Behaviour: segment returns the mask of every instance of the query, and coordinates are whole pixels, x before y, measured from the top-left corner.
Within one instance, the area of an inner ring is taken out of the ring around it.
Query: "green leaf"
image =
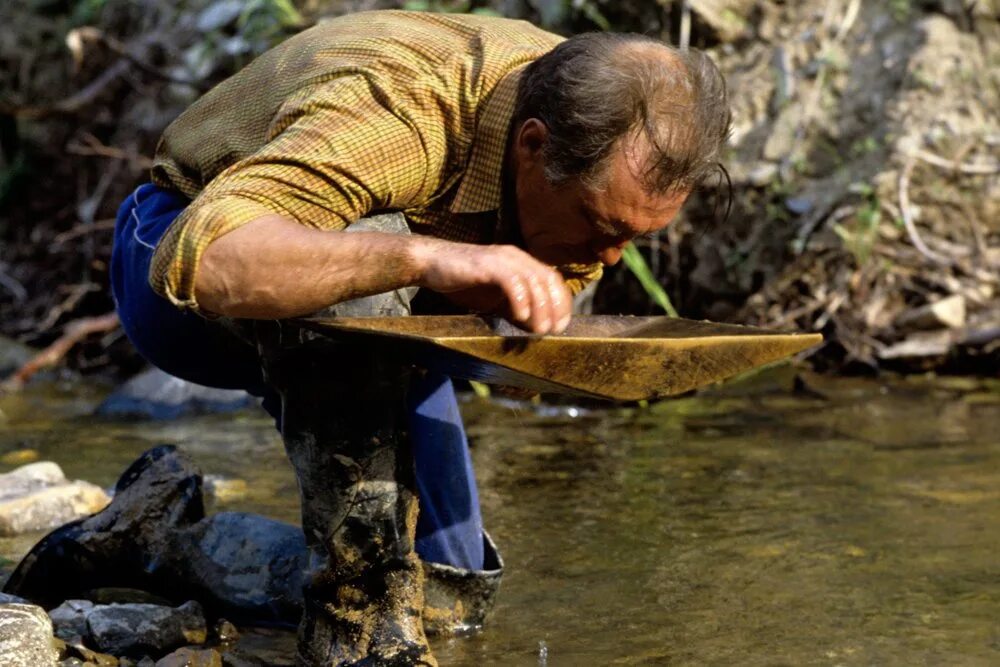
[[[637,278],[649,297],[671,317],[679,317],[677,312],[663,288],[657,281],[638,249],[630,242],[623,248],[622,258],[629,271]]]

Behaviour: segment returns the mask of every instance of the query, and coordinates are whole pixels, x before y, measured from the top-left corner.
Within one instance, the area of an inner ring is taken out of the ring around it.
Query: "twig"
[[[95,221],[92,225],[84,223],[76,225],[70,229],[57,235],[53,238],[49,248],[50,252],[58,246],[77,238],[91,233],[113,229],[116,221],[112,218]]]
[[[70,323],[65,327],[63,335],[50,345],[25,363],[7,379],[0,383],[0,394],[20,390],[37,373],[56,364],[78,343],[91,334],[110,331],[119,325],[118,313],[112,312],[101,316],[80,319]]]
[[[949,266],[955,264],[952,260],[933,251],[925,244],[915,226],[909,200],[908,191],[910,178],[916,159],[911,155],[907,159],[900,173],[898,184],[899,205],[905,228],[912,244],[924,257],[938,264]]]
[[[79,284],[70,286],[68,296],[60,303],[52,307],[41,322],[37,325],[36,330],[40,332],[45,331],[53,327],[59,319],[66,313],[73,310],[79,303],[82,298],[88,294],[100,290],[100,286],[95,283],[89,282]]]
[[[76,93],[48,107],[17,107],[6,105],[0,105],[0,113],[11,115],[19,118],[36,120],[59,114],[70,114],[75,113],[90,103],[102,93],[109,85],[125,73],[130,68],[130,61],[125,58],[121,58],[85,87]]]
[[[97,156],[126,161],[142,170],[148,170],[154,165],[153,160],[146,156],[135,153],[131,153],[120,148],[105,145],[91,133],[83,133],[81,140],[72,140],[67,144],[66,151],[71,154],[85,156]]]
[[[971,175],[990,175],[1000,173],[1000,165],[976,164],[961,163],[957,161],[949,160],[923,149],[913,149],[910,154],[922,161],[935,166]]]
[[[174,76],[159,69],[150,64],[142,57],[136,54],[133,46],[128,45],[106,34],[92,25],[71,30],[67,36],[66,40],[78,62],[82,56],[81,52],[83,40],[97,41],[103,44],[110,50],[122,57],[127,59],[141,70],[171,82],[198,87],[201,82],[195,80]],[[152,43],[153,39],[148,37],[139,44],[144,50]]]

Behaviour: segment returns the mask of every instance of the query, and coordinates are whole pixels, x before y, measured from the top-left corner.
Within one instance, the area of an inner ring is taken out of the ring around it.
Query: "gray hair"
[[[549,133],[543,151],[547,179],[557,185],[575,177],[592,187],[601,187],[616,145],[627,138],[643,139],[649,150],[641,176],[648,192],[665,192],[679,188],[693,188],[713,171],[725,172],[718,159],[730,128],[730,115],[724,78],[710,58],[700,51],[674,49],[653,38],[635,34],[587,33],[568,39],[527,67],[520,82],[514,116],[516,124],[535,117],[547,126]]]

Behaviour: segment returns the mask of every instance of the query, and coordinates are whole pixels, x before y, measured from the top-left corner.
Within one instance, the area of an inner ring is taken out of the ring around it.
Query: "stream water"
[[[915,379],[890,383],[809,377],[794,384],[787,369],[646,408],[608,409],[527,406],[470,399],[463,405],[479,477],[486,521],[507,561],[507,573],[493,621],[478,635],[432,642],[441,665],[1000,665],[1000,382]],[[60,464],[69,476],[109,486],[138,453],[159,443],[176,443],[189,452],[206,473],[246,480],[246,492],[217,507],[260,512],[287,521],[297,520],[298,500],[293,475],[267,417],[255,411],[158,423],[114,422],[87,416],[106,391],[101,386],[42,384],[0,401],[0,471],[14,467],[14,450],[31,450]],[[276,665],[290,663],[291,633],[244,631],[243,645]],[[6,570],[39,536],[0,540]]]

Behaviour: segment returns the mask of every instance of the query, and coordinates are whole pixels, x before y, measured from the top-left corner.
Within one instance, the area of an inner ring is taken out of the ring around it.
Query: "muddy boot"
[[[413,549],[417,507],[405,410],[409,371],[382,350],[373,351],[364,346],[308,340],[284,323],[258,323],[268,380],[282,396],[282,436],[298,478],[302,507],[303,530],[312,553],[313,567],[304,590],[304,610],[299,632],[299,664],[311,666],[354,665],[435,665],[424,634],[421,615],[423,604],[422,569]]]
[[[126,587],[154,591],[166,588],[158,573],[160,556],[167,550],[172,535],[204,518],[201,477],[189,460],[172,446],[158,446],[144,453],[124,472],[116,484],[114,497],[110,505],[97,514],[62,526],[43,538],[24,558],[4,586],[5,592],[21,596],[47,608],[59,604],[64,600],[82,596],[89,590],[104,587]]]
[[[488,534],[484,533],[484,568],[480,570],[465,569],[437,563],[423,561],[425,597],[423,615],[425,633],[429,635],[447,636],[467,634],[480,629],[494,606],[504,569],[503,561],[494,543]]]

